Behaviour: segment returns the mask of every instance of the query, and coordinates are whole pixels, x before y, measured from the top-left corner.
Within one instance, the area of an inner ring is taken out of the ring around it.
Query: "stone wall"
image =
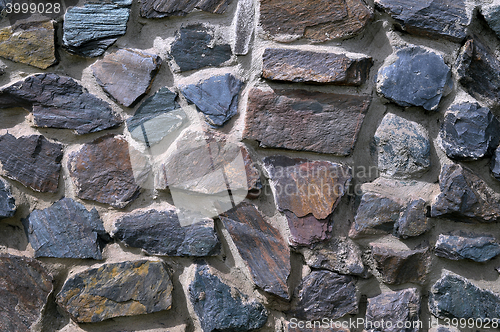
[[[175,0],[39,1],[37,7],[22,7],[17,0],[0,0],[0,165],[0,331],[90,332],[155,331],[483,331],[498,330],[500,311],[499,260],[500,164],[500,97],[500,4],[484,0],[289,0]],[[312,321],[328,323],[329,328],[308,328]]]

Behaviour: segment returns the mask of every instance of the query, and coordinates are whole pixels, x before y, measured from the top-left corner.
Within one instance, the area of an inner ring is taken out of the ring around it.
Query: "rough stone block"
[[[453,260],[460,260],[467,259],[478,262],[485,262],[495,257],[500,254],[500,245],[494,237],[486,235],[480,236],[475,236],[471,234],[465,234],[459,233],[457,234],[440,234],[435,245],[434,251],[437,256]]]
[[[394,231],[394,235],[404,239],[421,235],[426,232],[430,229],[430,225],[429,221],[427,217],[427,203],[422,199],[418,199],[410,202],[400,217],[395,225]]]
[[[244,55],[248,54],[250,44],[252,36],[254,33],[254,21],[255,15],[254,0],[239,0],[237,4],[237,9],[233,21],[234,34],[233,53],[236,55]]]
[[[13,217],[17,209],[14,197],[12,195],[11,189],[8,183],[2,179],[0,179],[0,219],[6,218]]]

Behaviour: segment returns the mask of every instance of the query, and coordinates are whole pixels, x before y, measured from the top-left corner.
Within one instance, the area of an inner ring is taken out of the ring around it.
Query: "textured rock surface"
[[[0,219],[7,218],[14,216],[17,207],[16,206],[15,200],[12,194],[11,189],[8,183],[2,179],[0,179]]]
[[[120,217],[115,223],[115,229],[113,237],[122,241],[128,246],[144,249],[149,254],[153,255],[176,256],[210,256],[217,255],[220,250],[220,243],[214,228],[213,220],[209,219],[201,220],[186,227],[181,226],[174,207],[159,211],[153,210],[141,212],[134,212]]]
[[[316,1],[296,0],[292,1],[278,0],[262,0],[260,7],[260,23],[265,33],[271,36],[273,39],[286,42],[291,41],[304,37],[316,42],[320,42],[333,39],[344,38],[350,37],[360,33],[363,28],[367,26],[372,17],[372,10],[367,7],[361,0],[348,0],[344,1],[340,0],[331,1],[321,0]]]
[[[35,257],[75,258],[84,259],[90,258],[99,260],[103,258],[101,252],[105,241],[110,239],[104,228],[103,223],[96,209],[89,211],[81,204],[70,198],[64,198],[45,210],[34,210],[29,216],[25,223],[25,227],[29,241],[35,252]]]
[[[77,196],[82,199],[92,200],[100,203],[109,204],[114,207],[123,208],[138,196],[140,192],[140,188],[137,184],[134,175],[130,159],[129,146],[127,142],[124,138],[108,135],[97,139],[90,143],[85,144],[77,151],[71,153],[68,159],[68,167],[71,178],[75,186]]]
[[[377,92],[398,105],[407,107],[412,106],[420,106],[427,110],[437,110],[440,101],[442,97],[450,93],[453,85],[450,68],[445,63],[442,56],[424,49],[418,46],[412,46],[401,49],[395,53],[396,61],[390,64],[385,65],[379,69],[377,80]]]
[[[429,230],[430,226],[427,216],[427,206],[426,202],[422,199],[418,199],[410,202],[400,217],[395,225],[394,234],[399,237],[405,239],[409,237],[419,236]]]
[[[498,180],[500,180],[500,150],[498,147],[494,152],[492,158],[491,157],[490,168],[491,174]]]
[[[490,5],[485,5],[481,7],[481,13],[490,27],[495,33],[500,39],[500,22],[499,18],[500,12],[500,5],[496,4],[492,4]]]
[[[437,256],[455,260],[469,259],[478,262],[485,262],[495,257],[500,254],[500,245],[494,237],[485,235],[481,236],[476,236],[469,234],[440,234],[435,245],[434,251]]]
[[[290,299],[287,282],[291,270],[290,259],[290,251],[288,245],[284,240],[278,230],[266,222],[255,206],[245,203],[241,203],[240,205],[227,212],[220,216],[225,227],[228,231],[241,256],[246,263],[252,275],[254,281],[256,285],[265,291],[286,299]]]
[[[239,93],[244,83],[229,73],[224,75],[215,76],[196,84],[187,85],[181,88],[181,92],[188,101],[195,104],[198,110],[204,114],[207,122],[214,127],[221,127],[235,115],[238,113],[238,105]]]
[[[27,332],[32,331],[31,328],[40,320],[49,296],[53,289],[52,278],[42,267],[36,260],[30,258],[15,256],[7,254],[0,254],[0,274],[2,281],[0,284],[0,317],[0,330],[5,331]]]
[[[146,18],[161,18],[173,16],[184,16],[188,14],[196,8],[206,12],[217,14],[224,14],[232,0],[141,0],[140,15]]]
[[[485,157],[490,156],[500,141],[500,123],[488,108],[485,108],[476,103],[464,103],[451,106],[445,114],[444,121],[441,128],[440,135],[442,146],[448,157],[452,159],[465,160],[476,160]]]
[[[100,131],[118,126],[121,122],[120,118],[112,112],[110,105],[90,93],[70,77],[60,76],[53,73],[31,75],[7,87],[0,89],[0,108],[23,107],[30,111],[33,115],[33,122],[36,127],[43,127],[69,129],[75,130],[77,134],[84,134]]]
[[[190,300],[200,321],[203,332],[230,331],[248,331],[262,327],[266,323],[268,316],[267,311],[263,305],[255,301],[248,301],[244,295],[236,289],[233,289],[224,283],[216,276],[211,274],[207,266],[198,266],[194,280],[189,287]]]
[[[103,59],[99,60],[92,65],[92,69],[94,76],[105,92],[109,94],[113,99],[124,106],[129,107],[134,104],[137,100],[149,92],[152,83],[160,67],[162,60],[158,55],[149,53],[136,49],[121,49],[114,53],[106,55]]]
[[[173,286],[165,265],[161,262],[143,260],[139,261],[115,263],[107,264],[78,273],[70,277],[64,284],[56,299],[58,304],[68,312],[73,320],[79,323],[99,322],[111,318],[125,316],[132,316],[156,312],[170,309],[172,302],[172,294]]]
[[[263,55],[263,71],[262,76],[267,79],[281,81],[312,83],[327,83],[338,85],[359,86],[365,83],[368,78],[369,72],[373,62],[370,57],[352,58],[343,54],[329,53],[324,53],[286,49],[267,48]]]
[[[255,14],[254,1],[250,0],[238,0],[236,12],[233,20],[234,34],[233,53],[236,55],[244,55],[248,54],[251,40],[254,33],[254,22]]]
[[[54,24],[51,20],[47,22],[33,22],[17,25],[13,27],[7,27],[0,30],[0,56],[7,59],[17,62],[30,65],[42,69],[46,69],[57,62],[55,55],[55,33]]]
[[[320,270],[312,272],[302,280],[301,284],[298,286],[294,295],[298,301],[293,307],[292,311],[295,317],[310,320],[319,320],[325,317],[332,319],[340,318],[347,314],[356,314],[358,311],[358,303],[354,277],[342,275],[328,271]]]
[[[344,95],[296,90],[262,90],[254,87],[249,93],[243,138],[259,141],[261,147],[282,148],[301,151],[307,151],[345,156],[350,154],[357,140],[358,134],[371,101],[369,96]]]
[[[374,140],[377,146],[378,156],[378,167],[381,175],[393,178],[407,178],[419,175],[429,170],[431,165],[430,156],[430,145],[427,132],[423,126],[415,122],[407,120],[389,112],[383,119],[374,136]]]
[[[408,33],[431,38],[442,37],[457,42],[459,42],[466,37],[466,31],[471,19],[467,16],[465,0],[436,0],[415,2],[411,0],[376,0],[375,4],[377,8],[382,9],[388,13],[395,19],[397,24],[400,28]]]
[[[327,327],[323,326],[319,327],[314,327],[313,323],[314,324],[318,324],[318,321],[313,322],[311,321],[301,322],[305,324],[304,325],[303,327],[299,327],[300,322],[296,321],[298,322],[289,323],[286,331],[291,332],[350,332],[350,330],[345,328],[339,327],[340,328],[332,327]]]
[[[25,186],[39,192],[57,192],[61,167],[61,160],[63,156],[63,145],[51,142],[41,135],[24,136],[17,138],[8,133],[0,137],[0,159],[3,175],[19,182]]]

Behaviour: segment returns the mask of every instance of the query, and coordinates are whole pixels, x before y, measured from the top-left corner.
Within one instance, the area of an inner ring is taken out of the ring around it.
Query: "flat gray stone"
[[[4,179],[0,179],[0,219],[13,217],[15,213],[17,208],[15,202],[15,200],[12,194],[10,186]]]
[[[232,0],[141,0],[140,15],[146,18],[162,18],[174,16],[185,16],[195,9],[199,9],[206,12],[217,14],[224,14]]]
[[[464,234],[461,233],[457,234],[440,234],[435,245],[434,251],[437,256],[453,260],[460,260],[467,259],[478,262],[485,262],[492,259],[500,254],[500,245],[494,237],[485,235],[481,236],[480,235]]]

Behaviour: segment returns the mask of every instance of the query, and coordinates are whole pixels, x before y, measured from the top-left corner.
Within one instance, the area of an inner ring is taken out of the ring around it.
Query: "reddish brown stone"
[[[370,96],[344,95],[296,90],[262,90],[255,88],[250,91],[246,115],[246,123],[242,138],[260,141],[261,147],[284,148],[294,150],[333,154],[343,156],[350,155],[357,139],[358,134],[371,101]]]

